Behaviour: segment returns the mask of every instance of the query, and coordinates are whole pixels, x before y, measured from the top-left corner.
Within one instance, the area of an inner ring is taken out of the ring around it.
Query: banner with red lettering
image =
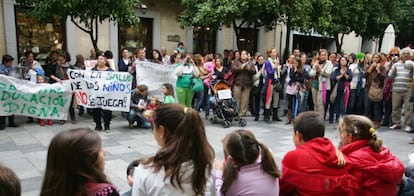
[[[76,100],[78,104],[88,108],[100,108],[113,111],[123,111],[128,112],[130,108],[133,75],[126,72],[99,71],[83,70],[75,70],[69,69],[68,74],[72,89],[75,93]]]

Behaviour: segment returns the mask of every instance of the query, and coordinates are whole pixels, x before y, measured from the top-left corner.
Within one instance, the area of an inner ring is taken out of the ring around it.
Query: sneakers
[[[404,130],[406,131],[404,132],[411,133],[412,131],[410,126],[406,126]]]
[[[52,120],[48,119],[47,122],[48,125],[53,125],[53,124]]]
[[[129,128],[132,129],[134,128],[134,123],[129,123]]]
[[[395,124],[390,127],[388,128],[393,129],[399,129],[402,127],[400,125],[396,124]]]
[[[410,140],[409,144],[414,144],[414,137]]]

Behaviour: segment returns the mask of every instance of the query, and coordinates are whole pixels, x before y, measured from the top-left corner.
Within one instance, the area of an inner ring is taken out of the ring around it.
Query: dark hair
[[[107,49],[104,53],[104,56],[108,59],[113,59],[113,55],[112,51],[108,50]]]
[[[344,56],[340,57],[338,64],[339,62],[339,66],[338,67],[342,66],[341,65],[341,60],[344,59],[346,60],[346,66],[348,66],[349,62],[348,58]]]
[[[68,59],[68,54],[67,56],[66,52],[63,51],[59,53],[58,56],[58,57],[62,57],[65,61],[66,62],[68,62],[67,57]]]
[[[303,66],[301,59],[300,61],[300,57],[296,57],[292,59],[298,63],[297,71],[301,74],[305,73],[304,72],[304,64]]]
[[[127,173],[127,176],[133,176],[134,170],[135,167],[139,166],[139,164],[141,160],[137,159],[138,160],[134,160],[128,165],[126,173]]]
[[[305,142],[313,139],[319,137],[324,137],[325,128],[324,123],[323,117],[318,112],[310,111],[306,111],[308,112],[303,112],[298,115],[295,119],[294,126],[294,131],[297,131],[302,134],[303,138]]]
[[[354,53],[350,53],[352,54],[348,55],[348,60],[349,62],[349,58],[350,56],[353,60],[352,61],[352,63],[355,63],[357,59],[356,54]]]
[[[181,54],[178,53],[173,53],[170,57],[170,63],[173,64],[175,63],[175,58],[179,55]]]
[[[312,58],[318,55],[319,55],[319,51],[312,51]]]
[[[166,95],[170,95],[174,97],[174,89],[172,84],[168,83],[165,83],[161,86],[163,86],[168,90]]]
[[[9,196],[20,196],[21,194],[21,187],[19,179],[14,172],[10,169],[4,166],[0,165],[0,195]]]
[[[193,61],[194,59],[195,66],[200,67],[204,66],[203,65],[203,60],[201,54],[194,54],[193,57]]]
[[[128,50],[127,48],[122,48],[120,52],[122,52],[119,54],[123,55],[122,54],[125,50],[129,51]]]
[[[183,42],[179,42],[177,45],[177,47],[182,46],[184,46],[184,43]]]
[[[225,194],[233,182],[238,176],[238,172],[242,166],[248,165],[254,163],[258,158],[260,153],[261,157],[261,166],[263,171],[275,178],[279,178],[280,174],[276,164],[270,151],[265,145],[257,141],[253,133],[247,130],[240,129],[227,134],[223,141],[224,151],[226,158],[231,157],[238,165],[234,165],[231,161],[228,160],[224,167],[223,174],[223,184],[220,191]]]
[[[165,104],[158,107],[153,114],[154,125],[155,129],[163,126],[165,131],[164,140],[164,146],[152,157],[141,163],[154,168],[155,172],[159,172],[161,169],[165,170],[165,181],[168,177],[172,185],[177,188],[183,190],[182,183],[182,177],[181,172],[183,172],[182,163],[191,161],[193,165],[193,169],[191,177],[192,184],[192,188],[196,195],[203,195],[206,189],[206,184],[208,180],[208,176],[211,176],[212,166],[214,155],[214,151],[207,139],[204,125],[197,111],[179,104]]]
[[[368,118],[364,116],[360,115],[345,115],[344,117],[340,119],[339,124],[338,126],[340,131],[346,131],[347,133],[352,135],[353,139],[357,140],[364,139],[369,139],[369,146],[376,152],[380,152],[382,145],[382,140],[378,138],[375,132],[374,126],[371,120]]]
[[[5,54],[4,56],[3,54],[2,60],[2,64],[5,64],[14,60],[14,59],[11,55]]]
[[[28,50],[24,53],[25,57],[27,57],[31,54],[35,55],[34,54],[31,50],[30,50]]]
[[[162,63],[162,56],[159,50],[155,49],[153,49],[151,53],[151,58],[149,58],[155,61],[156,60],[157,60]],[[155,51],[157,54],[158,52],[158,57],[159,58],[155,59],[154,58],[152,53]]]
[[[86,190],[87,188],[85,184],[87,181],[91,181],[99,183],[109,183],[103,171],[98,164],[98,159],[102,146],[100,136],[95,132],[88,128],[78,128],[61,132],[54,137],[49,145],[47,159],[45,174],[41,190],[40,196],[59,195],[63,196],[68,195],[76,195],[78,192],[81,195],[86,195]]]

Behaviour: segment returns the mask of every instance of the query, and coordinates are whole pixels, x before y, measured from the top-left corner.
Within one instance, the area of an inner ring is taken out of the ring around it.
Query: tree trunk
[[[85,27],[80,26],[72,16],[71,19],[71,20],[75,25],[76,26],[83,31],[88,34],[91,40],[95,51],[98,52],[99,50],[97,43],[98,41],[98,36],[97,38],[98,32],[98,25],[97,20],[96,18],[95,25],[95,29],[94,26],[94,19],[91,20],[90,26],[91,28],[89,30],[84,28]],[[94,31],[95,33],[96,38],[94,38]],[[93,30],[96,29],[96,31]]]
[[[281,54],[280,55],[281,61],[279,62],[283,63],[287,60],[290,54],[289,48],[290,42],[291,25],[289,19],[288,19],[286,23],[286,27],[287,29],[286,33],[285,46],[283,54],[282,55],[282,51],[280,51]],[[282,40],[282,37],[281,38]]]
[[[237,50],[241,49],[240,48],[240,44],[239,35],[240,29],[237,25],[235,20],[231,21],[233,22],[233,26],[232,24],[235,34],[236,38],[236,42]]]
[[[337,53],[341,53],[343,43],[344,35],[345,35],[343,32],[340,38],[338,34],[337,34],[333,37],[335,37],[336,51]]]

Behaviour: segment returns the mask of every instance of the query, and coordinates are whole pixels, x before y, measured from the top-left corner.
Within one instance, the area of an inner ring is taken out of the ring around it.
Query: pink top
[[[237,178],[233,180],[233,182],[226,193],[226,195],[239,196],[249,195],[250,196],[279,196],[279,183],[278,178],[275,178],[269,174],[264,171],[261,166],[261,158],[260,154],[258,158],[254,163],[249,165],[243,166],[239,170]],[[216,187],[218,196],[222,195],[220,191],[221,187],[223,183],[223,171],[217,169],[216,174]]]

